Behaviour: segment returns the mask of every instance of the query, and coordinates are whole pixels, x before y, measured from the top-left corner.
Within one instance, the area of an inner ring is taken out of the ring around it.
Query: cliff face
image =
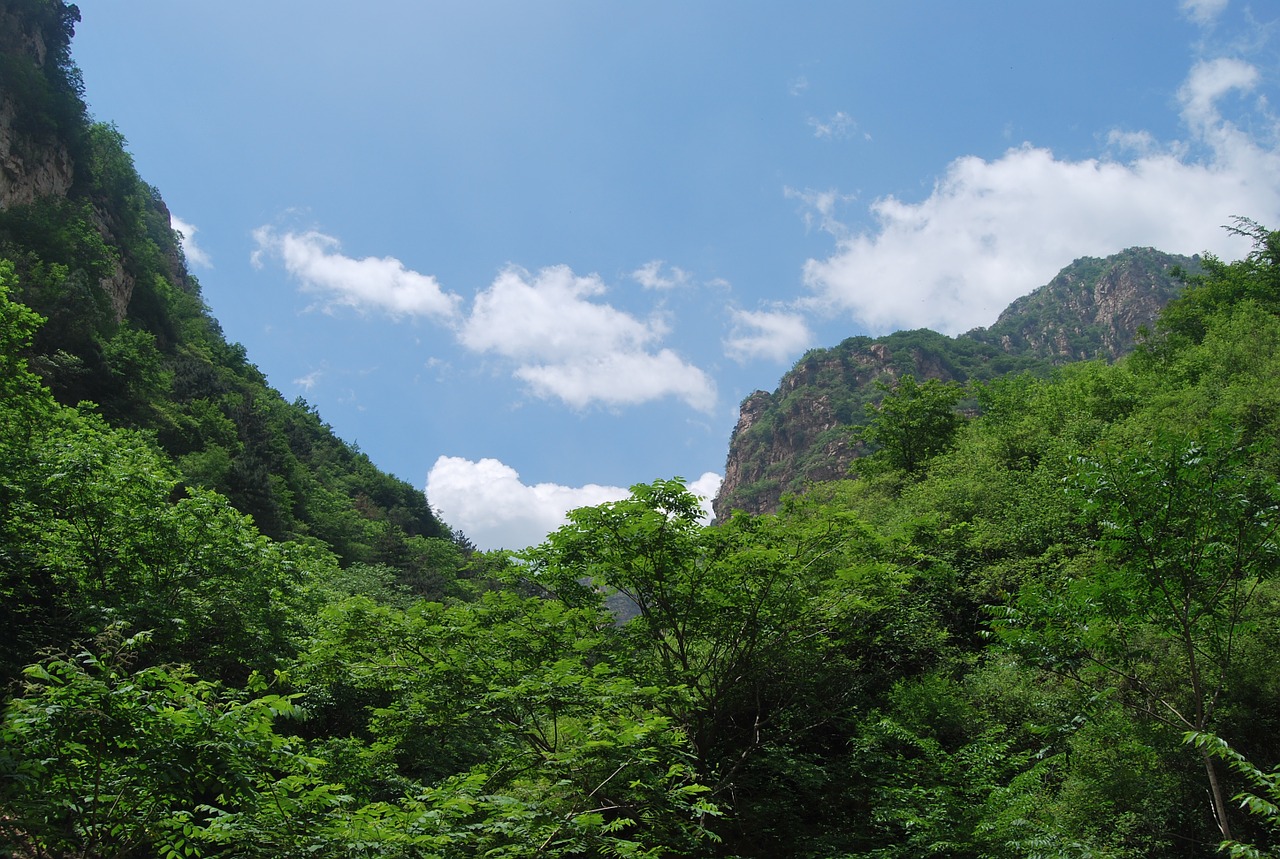
[[[72,185],[74,173],[72,160],[66,146],[57,141],[37,141],[18,127],[19,111],[14,99],[7,92],[0,96],[0,209],[29,204],[48,196],[65,197]]]
[[[1176,295],[1181,285],[1169,274],[1174,267],[1195,271],[1198,264],[1194,258],[1177,257],[1147,248],[1134,248],[1103,260],[1088,258],[1078,260],[1058,274],[1049,284],[1013,302],[990,329],[978,329],[963,336],[986,342],[998,342],[1003,351],[1028,353],[1057,364],[1102,356],[1110,361],[1133,350],[1140,327],[1152,325],[1160,310]]]
[[[70,44],[80,12],[73,6],[33,0],[5,0],[0,3],[0,212],[36,207],[78,196],[90,203],[88,218],[106,245],[118,244],[122,232],[111,216],[112,206],[97,189],[78,187],[77,158],[86,158],[93,145],[93,133],[86,134],[79,73],[70,58]],[[121,259],[114,259],[96,282],[113,323],[118,324],[126,318],[137,280]],[[186,278],[184,266],[180,264],[169,267],[173,282],[183,283]]]
[[[784,376],[775,392],[757,391],[744,400],[730,443],[723,483],[713,505],[719,519],[738,509],[758,514],[775,510],[784,493],[801,491],[810,483],[843,478],[860,451],[848,428],[864,425],[879,395],[876,381],[891,383],[906,373],[922,379],[965,382],[1025,371],[1046,375],[1055,365],[1098,357],[1113,360],[1133,350],[1140,328],[1152,325],[1161,308],[1178,293],[1181,284],[1171,274],[1175,266],[1196,271],[1197,261],[1148,249],[1131,249],[1105,259],[1084,258],[1069,265],[1048,284],[1011,304],[992,326],[952,338],[926,330],[895,333],[881,338],[854,337],[831,349],[811,350]]]
[[[44,317],[27,352],[28,364],[63,406],[92,403],[95,414],[112,426],[145,431],[187,486],[218,491],[270,538],[325,544],[345,563],[386,564],[402,571],[408,588],[439,594],[455,577],[451,561],[421,540],[454,537],[430,509],[423,492],[378,470],[366,456],[340,440],[306,403],[285,401],[237,344],[228,343],[201,298],[199,284],[188,272],[170,214],[158,191],[140,178],[120,132],[111,125],[92,121],[83,100],[83,84],[69,52],[79,11],[62,0],[0,0],[0,249],[8,295]]]
[[[50,67],[55,65],[59,49],[66,49],[58,30],[50,27],[51,21],[43,21],[8,4],[0,5],[0,55],[3,59],[3,86],[0,90],[0,209],[27,204],[48,196],[65,196],[72,186],[74,171],[70,151],[48,123],[39,121],[39,111],[33,111],[31,103],[47,93]]]

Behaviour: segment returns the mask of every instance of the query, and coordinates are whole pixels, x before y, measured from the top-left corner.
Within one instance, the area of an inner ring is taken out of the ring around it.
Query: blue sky
[[[634,483],[678,475],[714,494],[741,399],[756,389],[770,389],[805,350],[856,335],[927,326],[953,334],[990,323],[1010,300],[1046,282],[1069,261],[1141,245],[1234,258],[1246,249],[1220,229],[1234,214],[1280,225],[1280,18],[1268,4],[1231,2],[755,2],[242,2],[85,0],[74,48],[94,117],[118,125],[144,178],[162,191],[213,314],[288,399],[300,396],[382,467],[427,490],[430,503],[483,547],[523,547],[557,525],[566,508],[620,497]]]

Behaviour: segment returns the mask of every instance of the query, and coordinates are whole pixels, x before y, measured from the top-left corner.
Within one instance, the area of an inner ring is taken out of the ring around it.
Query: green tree
[[[781,688],[770,688],[767,678],[787,664],[788,645],[798,645],[791,655],[799,659],[807,596],[812,580],[797,574],[821,549],[760,539],[764,521],[738,517],[719,530],[703,528],[701,505],[678,479],[634,486],[628,499],[571,511],[568,523],[527,555],[532,580],[571,604],[599,604],[602,592],[617,592],[636,615],[623,628],[635,654],[635,671],[655,683],[685,690],[690,700],[671,712],[683,720],[704,766],[713,766],[726,732],[737,721],[740,759],[758,744],[771,701]],[[737,710],[748,702],[755,715]]]
[[[197,679],[182,668],[133,666],[147,644],[145,633],[125,638],[119,626],[111,628],[86,650],[53,656],[27,668],[22,693],[9,702],[0,724],[0,846],[18,856],[204,856],[211,827],[224,833],[251,819],[268,824],[243,833],[241,848],[266,849],[269,855],[285,855],[305,846],[307,831],[336,804],[336,786],[323,784],[313,776],[318,762],[306,755],[299,740],[276,733],[275,720],[296,714],[291,698],[265,693],[265,683],[254,682],[257,694],[234,694]]]
[[[598,605],[604,594],[616,595],[626,620],[618,625],[616,665],[635,681],[673,691],[659,700],[660,711],[687,732],[713,799],[731,807],[730,818],[716,825],[729,853],[802,853],[801,843],[820,853],[832,845],[818,834],[822,825],[847,820],[851,813],[833,798],[846,780],[850,714],[926,658],[940,640],[924,600],[912,592],[915,577],[892,562],[884,542],[847,510],[810,499],[792,499],[778,516],[737,516],[715,527],[700,526],[701,508],[679,480],[634,486],[630,498],[570,512],[569,521],[514,569],[568,604]]]
[[[858,431],[858,437],[876,448],[878,457],[891,467],[913,475],[918,474],[932,457],[948,449],[964,419],[954,410],[963,396],[963,389],[959,384],[931,379],[919,384],[910,374],[901,377],[894,386],[879,381],[876,386],[885,393],[882,400],[867,426]]]
[[[1225,761],[1230,767],[1246,779],[1252,788],[1236,795],[1234,799],[1243,808],[1259,819],[1266,825],[1273,837],[1280,834],[1280,767],[1267,771],[1261,769],[1219,737],[1209,733],[1187,732],[1183,740],[1215,758]],[[1220,849],[1234,859],[1269,859],[1274,853],[1229,838],[1221,843]]]
[[[637,683],[614,668],[610,620],[596,608],[570,608],[557,601],[493,591],[473,603],[420,603],[404,611],[357,596],[326,608],[295,675],[318,717],[368,744],[363,750],[345,743],[340,765],[376,774],[374,779],[354,787],[361,801],[377,802],[412,783],[432,786],[403,805],[439,822],[451,848],[442,855],[652,855],[693,850],[706,834],[702,821],[717,814],[695,777],[687,738],[658,705],[671,691]],[[445,814],[449,807],[460,811],[451,823]]]
[[[1147,717],[1176,731],[1211,732],[1224,698],[1241,669],[1239,654],[1261,581],[1274,574],[1278,551],[1276,537],[1280,522],[1280,489],[1274,479],[1251,469],[1248,449],[1216,439],[1201,443],[1166,437],[1138,450],[1083,463],[1074,487],[1097,529],[1097,554],[1056,586],[1047,582],[1028,585],[997,625],[1021,651],[1049,669],[1085,682],[1104,684],[1123,691],[1121,697]],[[1224,838],[1231,839],[1226,793],[1213,757],[1203,748],[1201,757],[1210,792],[1215,823]]]
[[[1168,306],[1159,319],[1159,329],[1179,339],[1198,343],[1204,338],[1210,316],[1244,300],[1251,300],[1272,313],[1280,312],[1280,232],[1273,231],[1247,218],[1237,217],[1227,231],[1252,241],[1253,247],[1243,260],[1227,263],[1212,255],[1206,255],[1203,261],[1205,272],[1188,279],[1188,287],[1183,295]]]

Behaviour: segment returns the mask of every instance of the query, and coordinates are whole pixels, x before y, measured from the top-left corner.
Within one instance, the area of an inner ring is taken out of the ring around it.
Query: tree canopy
[[[1275,855],[1280,819],[1280,678],[1272,667],[1280,636],[1280,393],[1280,234],[1240,220],[1255,250],[1235,263],[1210,258],[1130,359],[1066,364],[1048,377],[994,373],[965,387],[899,372],[874,411],[858,414],[868,454],[856,477],[811,485],[771,513],[700,524],[700,503],[678,477],[634,486],[626,499],[578,510],[540,545],[520,554],[478,552],[436,518],[423,496],[338,439],[305,402],[286,403],[207,314],[156,191],[140,181],[116,129],[88,122],[67,54],[75,7],[25,0],[10,7],[49,29],[53,63],[24,70],[5,57],[5,87],[22,81],[37,133],[74,138],[78,176],[70,193],[0,212],[0,853],[26,857],[866,857],[1186,857]],[[123,311],[103,283],[133,283]],[[925,347],[938,335],[907,331],[900,339]]]

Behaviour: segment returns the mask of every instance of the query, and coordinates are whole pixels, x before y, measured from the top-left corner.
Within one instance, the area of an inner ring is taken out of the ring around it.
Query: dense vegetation
[[[1014,301],[993,325],[950,337],[926,329],[895,332],[881,337],[853,336],[832,347],[809,349],[773,393],[755,392],[742,407],[744,416],[731,441],[726,476],[715,505],[721,515],[738,508],[758,513],[775,511],[783,494],[801,491],[808,483],[831,480],[846,473],[852,460],[866,450],[848,431],[848,426],[865,427],[878,406],[886,386],[907,375],[920,379],[968,384],[1020,373],[1046,377],[1065,363],[1097,358],[1114,360],[1131,352],[1156,315],[1183,287],[1177,272],[1199,273],[1199,259],[1172,255],[1149,248],[1130,248],[1103,259],[1081,257],[1062,270],[1051,282]]]
[[[1280,234],[1241,221],[1256,249],[1233,264],[1209,258],[1137,353],[1118,363],[1091,362],[961,386],[903,378],[868,419],[858,477],[819,485],[770,516],[734,516],[710,528],[678,479],[634,487],[630,499],[580,510],[542,545],[520,555],[482,555],[428,527],[426,504],[334,438],[307,407],[280,402],[237,348],[224,343],[180,269],[162,262],[176,248],[153,192],[133,184],[137,208],[117,213],[92,189],[3,214],[0,329],[0,666],[5,671],[0,729],[0,851],[17,856],[383,856],[1206,857],[1228,840],[1241,857],[1274,848],[1280,785],[1280,681],[1270,661],[1280,644],[1280,449]],[[125,318],[100,315],[98,270],[119,262],[139,283]],[[85,126],[113,146],[103,163],[124,164],[117,134]],[[624,622],[606,606],[619,594],[634,607]]]
[[[700,527],[696,503],[676,480],[635,487],[629,500],[580,510],[544,544],[518,557],[485,557],[485,574],[454,582],[449,599],[421,601],[388,569],[348,563],[312,543],[271,540],[217,493],[188,486],[147,433],[112,427],[94,412],[60,405],[28,368],[37,316],[6,297],[3,315],[3,605],[8,664],[30,662],[6,703],[0,760],[0,831],[11,849],[44,855],[325,855],[1208,856],[1223,839],[1267,843],[1267,822],[1239,809],[1231,797],[1252,788],[1263,813],[1277,779],[1246,764],[1280,760],[1280,691],[1268,657],[1280,643],[1276,571],[1280,500],[1277,468],[1280,235],[1255,228],[1256,253],[1233,265],[1216,262],[1165,315],[1160,331],[1126,362],[1073,365],[1048,381],[1020,375],[977,387],[981,417],[959,418],[954,387],[910,381],[889,392],[867,435],[879,450],[863,461],[861,478],[822,485],[773,514]],[[604,602],[614,592],[633,602],[635,617],[616,623]]]
[[[33,146],[63,147],[72,154],[73,173],[68,192],[0,210],[0,256],[13,264],[13,297],[45,317],[32,343],[31,364],[62,405],[92,402],[109,425],[146,431],[173,461],[184,485],[216,490],[272,538],[317,542],[335,551],[343,561],[394,565],[426,581],[455,537],[430,510],[420,490],[378,471],[365,455],[337,438],[304,401],[285,402],[236,344],[228,344],[200,297],[200,285],[188,272],[160,193],[140,179],[115,127],[88,119],[79,95],[80,77],[66,52],[79,12],[47,0],[23,0],[8,9],[49,48],[42,67],[16,49],[6,50],[0,80],[14,105],[19,139]]]

